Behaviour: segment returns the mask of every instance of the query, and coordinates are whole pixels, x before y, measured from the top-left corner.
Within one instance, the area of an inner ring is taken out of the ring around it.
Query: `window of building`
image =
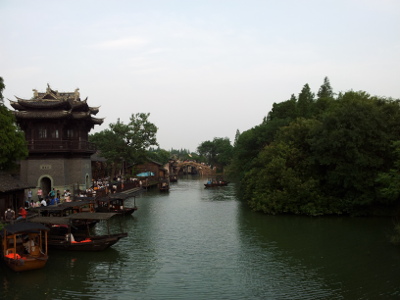
[[[58,129],[56,129],[52,131],[52,138],[57,139],[59,138],[59,133]]]
[[[74,131],[71,129],[67,129],[67,138],[73,138],[74,136]]]
[[[42,126],[38,128],[38,134],[40,139],[44,139],[47,138],[47,128],[43,126]]]

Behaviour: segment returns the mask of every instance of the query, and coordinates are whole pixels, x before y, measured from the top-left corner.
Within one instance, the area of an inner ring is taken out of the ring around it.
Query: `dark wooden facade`
[[[68,189],[70,190],[87,188],[91,183],[92,177],[90,156],[96,152],[94,145],[87,141],[90,130],[96,125],[102,124],[103,120],[93,117],[98,113],[99,109],[95,107],[89,107],[86,100],[80,100],[79,88],[72,92],[59,93],[48,86],[46,92],[40,93],[34,90],[33,98],[28,100],[16,97],[17,101],[10,101],[11,106],[15,109],[14,113],[20,128],[24,131],[29,151],[29,155],[27,159],[21,162],[21,179],[37,188],[42,187],[45,193],[53,187],[60,190]]]
[[[149,159],[148,161],[142,164],[136,164],[128,168],[127,173],[128,174],[133,174],[132,177],[136,177],[137,176],[134,175],[141,173],[151,172],[155,175],[154,176],[144,177],[137,177],[140,180],[142,180],[146,185],[151,186],[157,186],[160,181],[164,179],[168,179],[168,170],[164,168],[162,164],[155,161]]]
[[[17,218],[18,212],[19,207],[25,207],[25,202],[26,198],[25,193],[25,189],[32,188],[29,185],[12,176],[11,174],[0,172],[0,219],[4,219],[4,215],[5,211],[9,208],[15,211]]]

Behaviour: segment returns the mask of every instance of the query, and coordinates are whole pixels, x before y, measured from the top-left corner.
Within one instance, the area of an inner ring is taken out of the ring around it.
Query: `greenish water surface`
[[[177,183],[173,183],[169,194],[151,190],[135,200],[139,209],[132,216],[113,218],[112,227],[121,226],[130,235],[103,252],[83,253],[59,251],[52,251],[45,269],[21,273],[14,273],[2,264],[0,271],[0,299],[400,299],[400,249],[387,242],[393,226],[393,220],[382,218],[350,218],[342,217],[316,218],[289,216],[267,216],[252,212],[236,198],[233,183],[224,188],[204,189],[205,179],[180,178]],[[125,206],[133,205],[133,197]]]

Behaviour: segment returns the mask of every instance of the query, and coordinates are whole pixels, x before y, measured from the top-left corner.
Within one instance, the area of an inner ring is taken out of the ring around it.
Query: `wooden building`
[[[96,125],[102,124],[103,120],[93,117],[99,111],[98,107],[89,107],[87,99],[81,100],[78,88],[73,92],[59,92],[51,89],[48,84],[46,92],[40,93],[35,89],[32,98],[28,100],[16,97],[17,101],[10,101],[11,106],[15,109],[14,113],[18,124],[25,133],[25,137],[28,145],[29,155],[27,159],[21,162],[20,177],[22,181],[37,188],[41,187],[45,195],[52,187],[61,191],[67,189],[71,190],[84,189],[90,186],[92,180],[91,163],[91,155],[95,153],[95,146],[88,142],[89,131]]]
[[[15,211],[16,215],[17,214],[19,207],[24,207],[26,198],[25,195],[25,190],[32,187],[18,179],[14,177],[10,174],[4,172],[0,172],[0,219],[3,219],[5,211],[9,208]]]
[[[147,161],[141,164],[136,164],[129,166],[126,170],[126,174],[132,174],[132,177],[136,177],[143,182],[143,186],[147,186],[148,187],[153,186],[157,186],[162,179],[168,179],[168,170],[164,168],[162,164],[147,158]],[[144,177],[142,176],[137,176],[137,174],[141,174],[146,173],[152,174]]]
[[[154,179],[158,181],[160,178],[164,178],[167,176],[167,172],[165,168],[164,168],[162,164],[150,159],[146,159],[148,160],[142,164],[134,164],[133,168],[135,172],[133,173],[140,173],[151,172],[155,175],[153,175]]]

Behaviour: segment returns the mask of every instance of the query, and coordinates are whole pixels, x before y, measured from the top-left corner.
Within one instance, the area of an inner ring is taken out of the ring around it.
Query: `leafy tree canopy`
[[[131,116],[129,124],[125,124],[119,120],[115,123],[109,124],[109,128],[89,136],[89,141],[94,143],[102,156],[115,165],[117,165],[123,161],[130,163],[142,163],[146,158],[148,151],[151,146],[158,146],[156,139],[157,127],[149,121],[149,113],[138,113]]]
[[[324,82],[321,86],[317,94],[317,95],[319,99],[324,98],[333,98],[334,95],[333,90],[330,84],[328,77],[326,77],[324,78]]]
[[[151,148],[147,153],[147,157],[153,160],[154,161],[161,163],[163,165],[164,165],[169,162],[170,158],[171,158],[171,154],[169,151],[162,149],[158,147],[157,149],[153,149]]]
[[[230,142],[229,138],[214,138],[213,141],[204,141],[198,146],[197,150],[200,156],[205,157],[208,164],[212,166],[216,166],[221,169],[225,166],[229,164],[232,156],[233,147]]]
[[[371,96],[365,92],[357,92],[351,91],[334,95],[327,76],[318,92],[316,100],[308,84],[304,86],[297,99],[292,95],[291,99],[281,103],[275,103],[267,118],[259,125],[240,134],[236,141],[229,170],[239,174],[242,197],[246,200],[253,209],[272,214],[288,213],[312,215],[331,214],[351,214],[356,215],[369,214],[378,208],[388,211],[392,210],[400,194],[399,176],[400,172],[399,154],[400,132],[400,100]]]
[[[0,77],[0,141],[1,139],[0,148],[0,170],[5,171],[11,170],[15,167],[17,159],[18,160],[24,159],[28,154],[28,151],[25,139],[24,134],[16,125],[15,118],[11,111],[8,110],[4,105],[3,97],[2,93],[5,87],[4,82],[2,77]]]
[[[3,93],[2,95],[4,88],[5,90],[5,86],[4,81],[2,77],[0,77],[0,104],[3,104],[4,102],[3,97]]]

